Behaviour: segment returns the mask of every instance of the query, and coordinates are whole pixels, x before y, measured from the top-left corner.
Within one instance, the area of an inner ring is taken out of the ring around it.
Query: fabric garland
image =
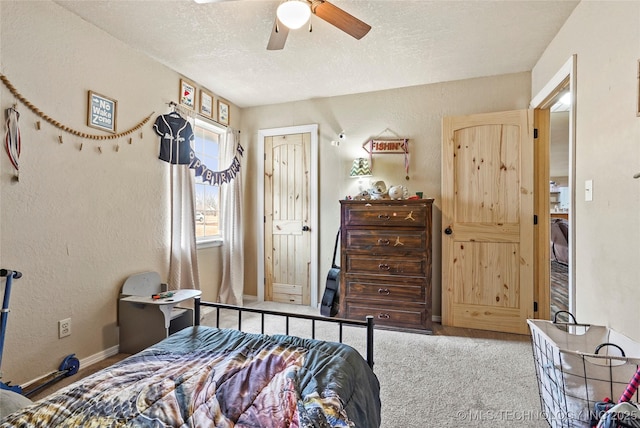
[[[10,160],[16,171],[19,170],[18,158],[19,158],[21,150],[21,137],[18,124],[19,114],[15,107],[7,108],[6,115],[7,113],[6,125],[7,129],[5,137],[5,147]]]

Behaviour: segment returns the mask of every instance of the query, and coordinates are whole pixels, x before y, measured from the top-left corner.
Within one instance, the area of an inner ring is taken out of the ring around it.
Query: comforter
[[[280,335],[271,336],[198,326],[183,330],[157,344],[114,365],[72,384],[53,395],[5,418],[0,427],[285,427],[380,427],[379,383],[375,375],[357,351],[344,344]]]

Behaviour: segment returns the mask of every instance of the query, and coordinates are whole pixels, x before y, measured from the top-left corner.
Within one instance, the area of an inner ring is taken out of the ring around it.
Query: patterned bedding
[[[358,352],[347,345],[281,335],[268,336],[200,326],[182,330],[159,343],[110,367],[62,389],[57,393],[2,420],[0,427],[288,427],[380,427],[379,383],[372,371]]]

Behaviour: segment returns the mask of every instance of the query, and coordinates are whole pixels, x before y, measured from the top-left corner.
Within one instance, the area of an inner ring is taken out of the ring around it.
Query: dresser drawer
[[[346,317],[351,319],[364,320],[369,315],[373,315],[375,325],[392,326],[406,328],[425,329],[426,323],[427,309],[423,306],[417,306],[404,305],[401,307],[389,307],[379,306],[374,303],[370,304],[364,301],[354,302],[346,301]]]
[[[416,278],[399,278],[399,282],[391,282],[381,281],[374,276],[359,276],[345,275],[345,287],[348,298],[374,300],[380,300],[383,302],[401,302],[422,303],[426,302],[426,293],[424,280]]]
[[[357,229],[348,229],[345,233],[346,245],[351,250],[358,250],[367,251],[375,253],[398,253],[424,250],[426,246],[426,232],[423,230],[417,230],[413,231],[409,230],[389,230],[377,231]]]
[[[367,226],[386,226],[409,227],[424,228],[426,221],[427,212],[426,205],[403,205],[379,206],[363,204],[353,205],[345,206],[344,221],[346,226],[352,226],[356,225]]]
[[[402,257],[387,257],[383,256],[379,257],[365,254],[356,254],[348,253],[343,256],[346,262],[343,268],[346,274],[353,273],[375,274],[386,275],[404,275],[425,277],[426,269],[426,259],[423,257],[410,256]]]

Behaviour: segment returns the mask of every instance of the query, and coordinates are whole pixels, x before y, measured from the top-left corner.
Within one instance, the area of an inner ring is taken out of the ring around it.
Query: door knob
[[[306,225],[302,227],[302,231],[308,231],[310,230],[309,226]]]
[[[444,231],[445,234],[447,235],[451,235],[453,232],[451,228],[449,227],[447,227]]]

